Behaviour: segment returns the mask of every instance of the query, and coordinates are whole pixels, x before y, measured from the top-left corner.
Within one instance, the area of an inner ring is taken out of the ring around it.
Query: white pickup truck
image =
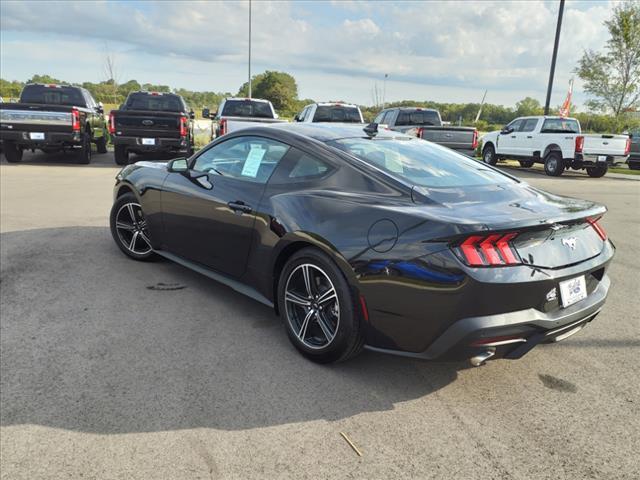
[[[284,120],[280,120],[270,101],[262,99],[252,98],[236,98],[230,97],[223,100],[219,107],[218,111],[212,114],[208,108],[202,110],[202,117],[213,119],[211,139],[224,135],[233,131],[262,124],[287,122]]]
[[[483,144],[482,157],[484,162],[493,165],[499,160],[509,158],[519,160],[522,167],[530,167],[535,163],[542,163],[548,176],[560,176],[565,169],[571,168],[575,170],[585,169],[590,177],[601,177],[605,175],[609,166],[625,162],[630,153],[630,138],[626,135],[594,134],[582,134],[578,119],[553,116],[533,116],[516,118],[501,130],[488,133],[482,137]]]

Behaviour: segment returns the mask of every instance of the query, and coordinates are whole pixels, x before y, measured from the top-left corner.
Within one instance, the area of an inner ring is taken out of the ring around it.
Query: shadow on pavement
[[[320,366],[303,359],[289,343],[278,317],[268,308],[210,280],[167,261],[144,263],[129,260],[115,246],[106,227],[71,227],[6,233],[1,235],[1,375],[0,396],[2,425],[31,424],[105,434],[173,430],[199,427],[236,430],[323,419],[329,421],[350,417],[359,413],[394,409],[394,404],[428,395],[456,380],[458,371],[467,365],[429,363],[365,352],[351,361],[333,366]],[[177,288],[149,288],[166,284]]]

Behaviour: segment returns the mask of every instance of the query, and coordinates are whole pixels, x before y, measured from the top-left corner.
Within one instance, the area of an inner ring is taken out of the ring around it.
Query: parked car
[[[482,157],[485,162],[494,166],[499,159],[509,158],[518,159],[522,167],[530,167],[535,163],[543,163],[546,174],[552,176],[560,176],[565,169],[586,170],[590,177],[601,177],[605,175],[609,166],[624,162],[629,154],[630,142],[628,135],[591,134],[582,134],[578,119],[553,116],[518,117],[500,131],[490,132],[483,136],[483,146]]]
[[[323,103],[315,103],[305,106],[302,111],[295,116],[294,121],[304,123],[316,123],[320,122],[325,123],[365,123],[362,114],[358,106],[353,104],[348,104],[341,102],[327,102]]]
[[[27,84],[22,91],[18,103],[0,103],[0,138],[7,161],[12,163],[19,162],[25,149],[39,149],[46,153],[54,153],[62,151],[73,151],[77,153],[78,163],[88,164],[91,160],[91,143],[95,143],[99,153],[107,153],[107,131],[102,104],[96,102],[87,90],[76,86],[52,84]]]
[[[275,309],[282,318],[292,344],[306,357],[318,362],[345,360],[364,348],[428,359],[467,358],[476,366],[491,358],[519,358],[540,343],[560,340],[574,334],[599,315],[611,284],[606,272],[615,250],[598,221],[607,208],[594,202],[558,196],[536,189],[503,172],[441,146],[388,130],[343,124],[291,124],[247,128],[222,136],[189,159],[175,159],[168,163],[142,162],[124,168],[117,176],[110,222],[113,239],[124,254],[135,260],[149,260],[160,255],[223,283]]]
[[[114,147],[114,158],[117,165],[125,165],[129,163],[129,155],[153,152],[179,154],[190,156],[193,152],[194,141],[193,126],[194,113],[187,105],[182,96],[170,93],[139,91],[130,93],[120,109],[111,111],[109,117],[109,129]]]
[[[403,132],[441,145],[474,157],[478,139],[478,130],[473,127],[459,127],[443,125],[439,110],[414,107],[397,107],[383,110],[376,117],[374,122],[382,125],[392,130]]]
[[[202,114],[203,118],[212,118],[212,139],[240,129],[250,127],[258,124],[287,122],[284,120],[280,120],[271,102],[267,100],[254,98],[225,98],[219,107],[218,111],[211,114],[210,109],[203,109]]]
[[[635,130],[630,133],[630,137],[631,141],[630,146],[630,153],[629,157],[627,161],[629,169],[636,170],[640,170],[640,130]]]

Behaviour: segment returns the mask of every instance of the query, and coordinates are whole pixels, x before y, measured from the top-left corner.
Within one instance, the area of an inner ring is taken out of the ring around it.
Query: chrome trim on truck
[[[19,110],[14,110],[2,109],[0,112],[0,123],[22,124],[41,125],[45,125],[49,126],[54,125],[71,126],[72,116],[70,112],[62,112]]]

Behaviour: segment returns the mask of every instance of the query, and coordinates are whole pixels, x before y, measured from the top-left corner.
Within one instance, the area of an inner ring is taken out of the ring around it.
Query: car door
[[[537,143],[534,140],[534,132],[539,120],[538,118],[528,118],[523,121],[520,128],[520,132],[518,134],[518,146],[519,151],[518,155],[528,157],[532,157]]]
[[[230,276],[239,277],[244,273],[251,244],[255,217],[266,183],[280,160],[289,149],[288,145],[264,137],[242,136],[232,138],[207,148],[191,159],[189,171],[170,173],[165,180],[161,197],[166,248],[172,253]]]
[[[499,133],[497,141],[497,152],[501,155],[512,155],[517,156],[519,155],[518,144],[518,136],[525,135],[518,131],[522,125],[523,119],[516,119],[509,124]]]

